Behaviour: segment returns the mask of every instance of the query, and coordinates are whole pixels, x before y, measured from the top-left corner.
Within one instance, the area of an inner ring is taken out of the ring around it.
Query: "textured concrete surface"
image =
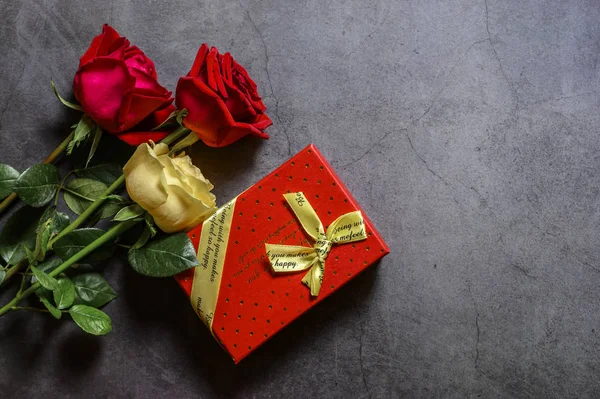
[[[105,265],[105,274],[121,295],[105,309],[114,319],[114,333],[101,339],[85,336],[70,322],[56,322],[41,314],[13,314],[0,320],[0,393],[8,397],[133,397],[336,398],[359,397],[515,397],[530,398],[599,397],[600,229],[599,89],[600,5],[596,0],[566,1],[317,1],[72,1],[4,0],[0,6],[0,158],[20,169],[40,159],[60,142],[76,115],[66,111],[53,96],[48,83],[52,77],[61,91],[68,94],[78,58],[107,21],[155,60],[161,81],[172,89],[179,75],[187,72],[202,41],[232,52],[256,80],[274,121],[269,142],[247,139],[221,151],[194,146],[195,159],[215,185],[221,203],[245,188],[309,143],[314,142],[333,164],[393,249],[391,255],[236,367],[206,331],[172,281],[138,277],[117,258]]]

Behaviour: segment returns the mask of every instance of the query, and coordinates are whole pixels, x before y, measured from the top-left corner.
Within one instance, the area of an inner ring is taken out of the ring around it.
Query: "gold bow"
[[[315,242],[313,247],[265,244],[268,257],[273,271],[277,273],[296,272],[310,269],[301,281],[310,288],[311,296],[318,296],[323,281],[325,261],[333,245],[353,242],[366,239],[367,237],[364,226],[364,221],[360,211],[351,212],[338,217],[329,227],[326,234],[321,222],[316,213],[302,192],[285,194],[285,198],[306,232]]]

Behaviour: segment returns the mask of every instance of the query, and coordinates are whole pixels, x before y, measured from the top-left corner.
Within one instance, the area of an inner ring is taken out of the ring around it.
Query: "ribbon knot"
[[[324,262],[328,255],[333,245],[333,242],[327,239],[325,235],[323,237],[316,241],[314,247],[317,252],[318,257],[320,262]]]
[[[367,239],[361,211],[354,211],[340,216],[331,224],[326,232],[316,213],[302,192],[286,194],[283,195],[305,231],[315,242],[313,247],[270,244],[265,244],[268,258],[274,273],[284,273],[297,272],[310,269],[301,282],[310,288],[311,296],[317,296],[322,285],[325,267],[325,261],[334,244],[342,244]]]

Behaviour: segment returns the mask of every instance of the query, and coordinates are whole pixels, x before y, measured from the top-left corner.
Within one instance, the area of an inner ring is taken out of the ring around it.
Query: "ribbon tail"
[[[315,297],[319,294],[322,284],[324,273],[325,263],[318,260],[314,265],[304,277],[301,282],[306,285],[310,290],[311,296]]]
[[[325,231],[321,222],[314,209],[310,204],[302,192],[295,193],[284,194],[284,197],[300,223],[307,234],[311,236],[315,241],[325,234]]]

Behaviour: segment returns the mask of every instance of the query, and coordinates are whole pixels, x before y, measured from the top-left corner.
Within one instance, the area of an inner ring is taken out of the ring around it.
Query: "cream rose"
[[[152,216],[157,226],[166,233],[170,233],[190,229],[202,222],[216,210],[216,202],[214,194],[210,192],[213,186],[192,163],[189,156],[180,156],[172,158],[168,155],[169,149],[166,144],[155,144],[151,142],[151,145],[145,143],[138,146],[135,152],[123,169],[126,180],[126,186],[129,196]]]

